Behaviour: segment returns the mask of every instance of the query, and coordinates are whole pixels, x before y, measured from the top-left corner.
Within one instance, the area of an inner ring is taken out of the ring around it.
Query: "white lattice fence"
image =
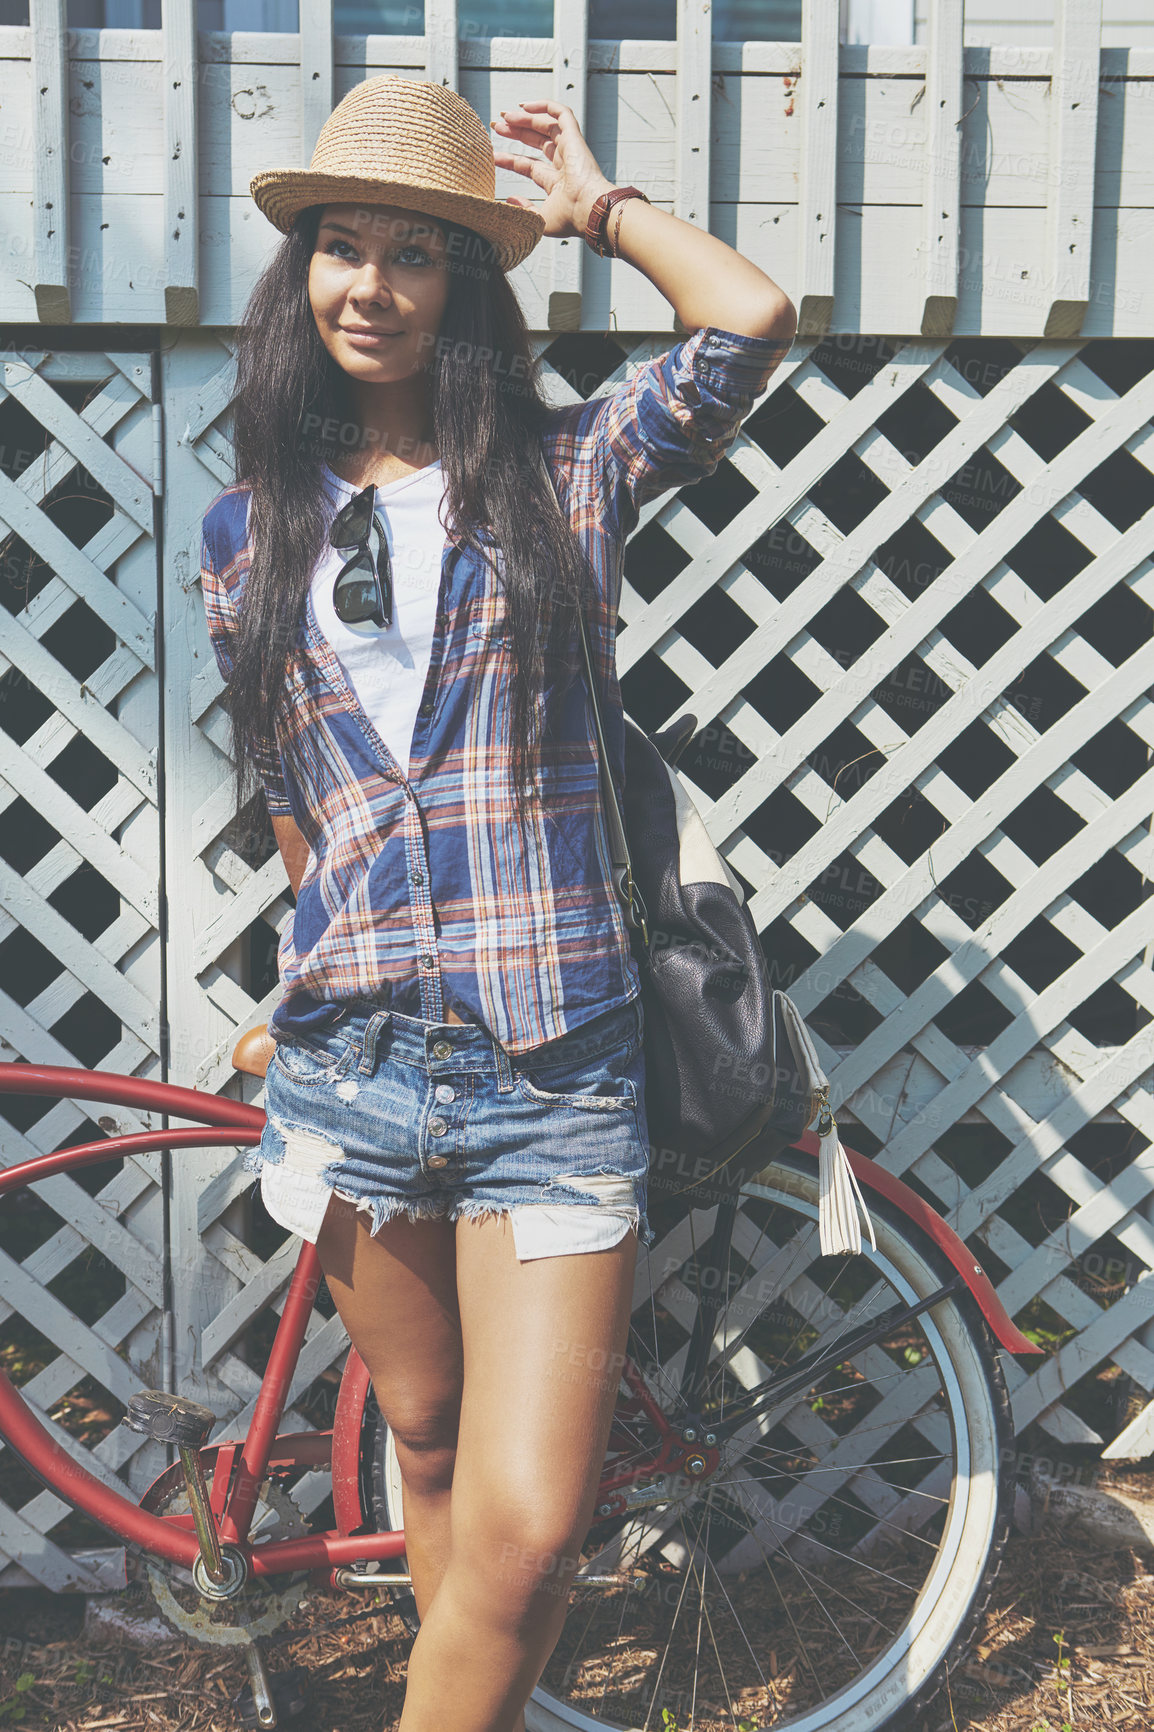
[[[1110,1361],[1147,1400],[1154,1387],[1151,1323],[1151,923],[1145,897],[1154,773],[1150,770],[1154,503],[1149,422],[1154,409],[1154,346],[1117,348],[1066,343],[797,344],[715,478],[647,507],[629,552],[618,657],[630,711],[651,727],[688,707],[703,726],[687,762],[715,838],[746,883],[771,964],[826,1035],[836,1090],[881,1163],[912,1178],[999,1272],[1008,1309],[1047,1322],[1063,1344],[1039,1371],[1010,1366],[1019,1428],[1036,1418],[1062,1440],[1110,1442],[1061,1397],[1084,1374]],[[254,871],[218,846],[216,873],[232,890],[195,959],[205,993],[235,1024],[196,1075],[215,1087],[234,1032],[266,1014],[276,989],[259,1006],[209,960],[256,916],[278,929],[288,913],[278,858]],[[610,388],[670,341],[571,336],[545,350],[554,400]],[[227,365],[188,433],[222,479],[219,421],[227,402]],[[1024,1230],[1014,1207],[1043,1176],[1042,1230]],[[930,845],[912,848],[894,809],[917,802]],[[209,732],[223,720],[204,705],[218,683],[211,665],[193,705]],[[1145,1450],[1150,1409],[1117,1444]],[[925,556],[911,567],[902,539],[919,538]],[[223,785],[212,794],[216,827],[228,811]],[[1120,1128],[1131,1136],[1124,1159],[1110,1153]],[[1055,811],[1029,817],[1043,793]]]
[[[1154,567],[1154,344],[1121,353],[1096,346],[1097,372],[1075,343],[948,345],[900,342],[889,359],[798,342],[717,478],[646,511],[624,600],[617,660],[630,707],[652,726],[686,706],[706,725],[699,792],[714,839],[744,879],[770,961],[821,1032],[835,1093],[861,1128],[856,1139],[893,1172],[915,1177],[941,1213],[993,1257],[1006,1307],[1018,1316],[1039,1299],[1061,1345],[1036,1371],[1009,1364],[1018,1429],[1035,1419],[1064,1441],[1107,1442],[1062,1396],[1084,1374],[1110,1360],[1148,1401],[1154,1386],[1154,1155],[1150,869]],[[1128,1146],[1079,1158],[1070,1140],[1108,1123],[1128,1128]],[[1154,1405],[1145,1405],[1112,1451],[1144,1454],[1154,1443]],[[1010,1206],[1027,1190],[1036,1206],[1040,1174],[1048,1192],[1029,1233]],[[1031,813],[1044,789],[1055,810]]]
[[[158,1076],[161,1026],[157,785],[156,574],[151,363],[147,353],[8,353],[0,364],[0,518],[5,536],[0,595],[0,1058]],[[65,1446],[88,1413],[116,1421],[134,1389],[163,1379],[163,1219],[159,1156],[127,1160],[94,1191],[63,1174],[4,1204],[5,1231],[0,1252],[0,1344],[6,1368],[19,1368],[26,1352],[41,1366],[22,1391]],[[52,1538],[70,1509],[0,1452],[0,1583],[13,1579],[12,1559],[35,1560],[35,1578],[54,1588],[100,1584],[99,1564]],[[147,1117],[108,1107],[93,1125],[88,1104],[10,1099],[0,1128],[5,1165],[75,1142],[148,1128]],[[165,1463],[163,1451],[132,1433],[103,1422],[85,1460],[98,1477],[144,1485]]]
[[[1053,1349],[1042,1364],[1007,1362],[1019,1430],[1035,1419],[1059,1439],[1143,1454],[1154,1441],[1154,1184],[1149,901],[1154,572],[1154,344],[865,339],[798,342],[713,478],[647,506],[628,549],[617,658],[629,711],[650,729],[689,709],[700,728],[683,764],[723,853],[746,882],[772,970],[811,1019],[853,1142],[920,1188],[984,1258],[1011,1314],[1052,1331]],[[7,366],[5,442],[38,425],[44,457],[22,470],[5,452],[0,515],[22,542],[3,569],[0,711],[0,1034],[4,1056],[92,1064],[261,1099],[258,1084],[231,1071],[233,1043],[276,1002],[275,941],[292,908],[263,808],[233,819],[227,724],[197,581],[201,514],[231,474],[228,428],[234,369],[227,336],[190,330],[162,357],[164,557],[152,542],[152,426],[148,356],[53,355]],[[171,1335],[164,1330],[162,1200],[156,1159],[131,1161],[95,1194],[63,1178],[39,1188],[60,1223],[28,1255],[0,1254],[0,1351],[23,1319],[50,1320],[53,1351],[27,1392],[99,1470],[143,1486],[158,1467],[115,1421],[132,1388],[165,1381],[212,1404],[228,1432],[247,1423],[258,1382],[246,1338],[279,1306],[298,1251],[251,1197],[237,1151],[216,1149],[174,1157],[170,1191]],[[17,1480],[0,1508],[0,1545],[50,1586],[96,1583],[97,1561],[69,1556],[60,1501]],[[674,339],[579,333],[537,340],[556,402],[610,389]],[[4,1161],[94,1134],[82,1108],[65,1102],[48,1114],[7,1110]],[[315,1312],[285,1423],[316,1424],[314,1385],[347,1351],[339,1319]],[[67,1272],[92,1252],[123,1273],[123,1299],[89,1317]],[[157,746],[163,743],[167,995],[160,999]],[[83,1382],[109,1421],[80,1438],[62,1404]],[[1104,1408],[1104,1373],[1129,1399]],[[100,1126],[135,1129],[132,1114],[113,1113]],[[299,1488],[302,1504],[320,1502],[321,1482]]]

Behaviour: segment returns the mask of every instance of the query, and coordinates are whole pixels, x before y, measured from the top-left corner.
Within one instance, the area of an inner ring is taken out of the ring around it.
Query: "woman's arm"
[[[276,839],[295,897],[299,892],[309,853],[309,846],[292,816],[272,814],[271,819]]]
[[[706,230],[635,198],[611,210],[608,235],[616,241],[618,254],[640,270],[672,304],[682,326],[689,331],[711,326],[737,334],[791,340],[796,330],[796,311],[788,296],[763,270]],[[495,164],[529,176],[548,196],[538,208],[546,219],[546,236],[583,236],[593,202],[615,184],[603,175],[569,106],[547,99],[530,99],[490,123],[500,136],[541,149],[541,158],[495,151]],[[511,198],[508,202],[529,208],[529,200]]]

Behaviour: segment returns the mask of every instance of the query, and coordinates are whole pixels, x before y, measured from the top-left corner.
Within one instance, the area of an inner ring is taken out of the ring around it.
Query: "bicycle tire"
[[[871,1656],[863,1677],[873,1683],[851,1679],[825,1699],[753,1721],[759,1732],[868,1732],[910,1726],[942,1692],[948,1676],[967,1653],[988,1602],[1002,1561],[1011,1523],[1013,1487],[1012,1418],[998,1347],[972,1294],[961,1288],[916,1321],[923,1328],[947,1398],[953,1455],[948,1509],[942,1512],[942,1559],[912,1603],[908,1620],[883,1656]],[[908,1287],[907,1297],[925,1298],[957,1274],[926,1234],[885,1200],[871,1197],[870,1207],[878,1242],[877,1258],[866,1243],[861,1258],[848,1260],[857,1269],[874,1263]],[[558,1693],[551,1677],[570,1630],[589,1608],[571,1589],[569,1616],[531,1699],[534,1732],[593,1732],[663,1726],[660,1705],[639,1703],[628,1712],[594,1713],[581,1701]],[[794,1150],[782,1152],[741,1188],[742,1207],[787,1208],[816,1225],[818,1189],[816,1165]],[[387,1427],[373,1404],[372,1434],[365,1437],[375,1516],[389,1528],[401,1523],[401,1475]],[[680,1710],[673,1715],[680,1732],[707,1732],[738,1721],[732,1710],[724,1717]],[[582,1561],[604,1549],[603,1524],[595,1517]],[[399,1609],[413,1633],[420,1627],[413,1600],[396,1594]],[[703,1601],[709,1559],[701,1569]],[[929,1417],[943,1430],[936,1411]],[[798,1537],[812,1539],[800,1526]]]

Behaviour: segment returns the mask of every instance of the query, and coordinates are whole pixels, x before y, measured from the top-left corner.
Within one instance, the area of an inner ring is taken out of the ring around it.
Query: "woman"
[[[529,100],[491,123],[500,140],[538,148],[533,156],[495,150],[473,109],[444,87],[386,76],[356,85],[325,124],[309,169],[256,176],[253,199],[287,237],[255,288],[240,336],[234,443],[238,479],[205,513],[201,577],[214,651],[227,682],[241,799],[248,764],[257,770],[297,905],[281,942],[265,1137],[246,1159],[275,1218],[315,1242],[328,1285],[394,1435],[403,1478],[407,1556],[421,1625],[409,1661],[403,1732],[512,1732],[560,1632],[605,1453],[628,1328],[638,1242],[650,1245],[640,984],[611,877],[575,610],[585,611],[617,785],[623,778],[623,721],[613,650],[624,541],[645,499],[713,471],[794,333],[793,305],[766,275],[715,237],[652,206],[633,188],[614,199],[567,105]],[[505,276],[545,235],[614,252],[647,275],[693,335],[606,397],[551,408],[538,389],[525,320]],[[544,202],[494,199],[494,163],[529,177]]]

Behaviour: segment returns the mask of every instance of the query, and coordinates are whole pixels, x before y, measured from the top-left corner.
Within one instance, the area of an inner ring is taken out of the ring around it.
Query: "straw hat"
[[[287,233],[300,209],[319,204],[393,204],[456,222],[475,230],[493,243],[501,269],[509,271],[532,251],[544,232],[545,218],[539,213],[495,199],[495,162],[490,137],[475,110],[457,93],[442,85],[384,74],[357,83],[341,100],[321,129],[308,170],[280,169],[261,171],[250,182],[250,192],[259,209],[280,230]]]

